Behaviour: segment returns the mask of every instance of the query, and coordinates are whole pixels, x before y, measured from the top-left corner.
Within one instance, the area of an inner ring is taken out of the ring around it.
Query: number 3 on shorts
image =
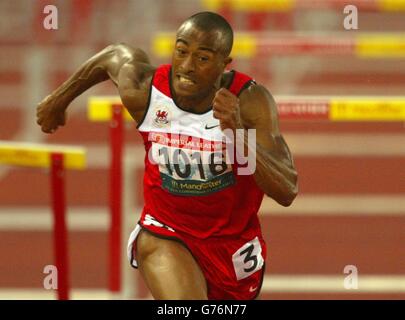
[[[240,280],[246,278],[258,270],[262,268],[264,261],[262,255],[262,249],[258,237],[246,243],[240,248],[232,255],[232,259],[237,279]]]

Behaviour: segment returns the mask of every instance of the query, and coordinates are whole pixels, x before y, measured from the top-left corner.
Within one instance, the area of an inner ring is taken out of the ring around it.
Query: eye
[[[185,50],[181,48],[177,48],[176,50],[177,54],[182,55],[183,55],[187,52]]]
[[[205,62],[209,60],[209,58],[205,56],[200,56],[199,59],[200,61]]]

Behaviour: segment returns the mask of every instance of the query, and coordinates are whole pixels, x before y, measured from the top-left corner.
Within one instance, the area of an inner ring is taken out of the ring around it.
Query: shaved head
[[[222,16],[212,12],[200,12],[190,17],[183,23],[179,29],[179,31],[190,25],[202,31],[209,33],[218,33],[218,39],[221,43],[220,44],[221,52],[226,58],[231,52],[233,44],[233,31],[230,25]]]

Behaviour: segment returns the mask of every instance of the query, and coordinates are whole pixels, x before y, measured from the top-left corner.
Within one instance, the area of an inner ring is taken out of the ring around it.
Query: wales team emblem
[[[159,126],[164,126],[168,124],[169,122],[169,118],[168,120],[169,114],[169,113],[167,109],[163,107],[160,107],[156,109],[155,113],[155,117],[154,122]]]

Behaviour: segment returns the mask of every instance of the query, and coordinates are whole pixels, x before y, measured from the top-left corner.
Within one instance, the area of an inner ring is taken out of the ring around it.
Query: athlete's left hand
[[[222,88],[217,91],[213,100],[213,116],[220,121],[221,130],[228,129],[234,130],[241,127],[241,121],[239,105],[239,101],[238,97],[225,88]]]

